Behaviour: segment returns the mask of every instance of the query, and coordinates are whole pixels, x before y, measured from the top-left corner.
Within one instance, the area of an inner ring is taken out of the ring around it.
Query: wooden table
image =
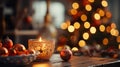
[[[27,66],[25,67],[98,67],[96,66],[101,67],[103,66],[101,65],[105,65],[110,67],[111,66],[113,65],[108,66],[110,65],[107,64],[112,64],[112,63],[116,61],[116,59],[104,58],[93,57],[85,56],[72,56],[72,58],[67,62],[63,61],[60,57],[59,54],[53,54],[53,55],[49,61],[43,61],[45,62],[42,61],[38,62],[34,62]],[[117,60],[116,64],[118,62]]]
[[[87,56],[72,56],[72,58],[67,62],[63,61],[60,57],[59,54],[53,54],[53,55],[49,61],[40,61],[42,60],[33,62],[31,64],[23,66],[17,66],[18,67],[120,67],[120,61],[116,61],[116,59],[106,58],[91,57]],[[12,66],[16,67],[16,66],[12,65],[13,66],[8,65],[4,65],[0,64],[0,67],[14,67]]]

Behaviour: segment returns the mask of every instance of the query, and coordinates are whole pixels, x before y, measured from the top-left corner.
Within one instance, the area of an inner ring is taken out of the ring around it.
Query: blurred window
[[[60,28],[60,25],[64,20],[65,16],[64,16],[65,8],[64,8],[64,5],[61,3],[60,2],[51,2],[51,4],[50,4],[50,14],[52,18],[52,23],[58,28]],[[34,24],[36,28],[36,25],[38,25],[38,24],[40,25],[43,24],[44,21],[44,17],[46,12],[46,2],[45,1],[35,1],[35,2],[34,1],[32,6],[34,10],[35,11],[33,15],[33,21],[34,21]],[[35,24],[37,24],[35,25]]]

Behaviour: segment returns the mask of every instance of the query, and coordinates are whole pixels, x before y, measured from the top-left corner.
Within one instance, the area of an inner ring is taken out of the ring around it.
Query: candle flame
[[[41,36],[38,40],[41,42],[42,40]]]

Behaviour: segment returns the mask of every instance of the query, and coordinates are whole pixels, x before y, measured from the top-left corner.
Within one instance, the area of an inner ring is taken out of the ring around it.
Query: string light
[[[72,15],[76,15],[78,11],[75,9],[71,9],[71,11],[70,11]]]
[[[98,13],[101,15],[99,16],[104,16],[105,14],[105,13],[101,8]]]
[[[104,0],[102,1],[101,2],[101,3],[103,7],[107,7],[108,6],[108,2]]]
[[[68,28],[69,33],[70,32],[74,32],[75,29],[74,26],[70,25]]]
[[[92,6],[90,4],[86,4],[88,5],[85,5],[85,9],[88,11],[91,11],[92,10]]]
[[[61,25],[61,29],[67,29],[67,27],[68,27],[66,23],[62,23]]]
[[[73,46],[72,51],[78,51],[78,48],[76,47],[74,47]]]
[[[119,35],[119,31],[118,30],[113,28],[114,29],[111,29],[110,33],[112,34],[110,35],[117,36]]]
[[[103,41],[103,45],[107,45],[109,42],[108,38],[104,38]]]
[[[84,25],[84,26],[86,29],[90,28],[90,23],[89,22],[85,22]]]
[[[81,40],[80,39],[79,44],[80,47],[84,47],[86,44],[87,43],[83,40]]]
[[[104,25],[100,25],[99,28],[100,31],[103,32],[105,31],[105,26]]]
[[[95,1],[93,0],[87,0],[92,3]]]
[[[97,12],[96,14],[95,12],[94,17],[96,20],[100,20],[100,16]]]
[[[111,27],[109,26],[106,27],[106,32],[110,33],[111,29]]]
[[[116,24],[115,23],[111,23],[111,28],[116,28]]]
[[[119,44],[120,42],[120,36],[117,36],[116,40]]]
[[[83,35],[83,39],[88,40],[89,36],[89,33],[85,32]]]
[[[87,16],[84,14],[81,15],[81,20],[84,21],[88,20],[87,19]]]
[[[120,43],[118,46],[118,49],[120,49]]]
[[[106,12],[106,17],[109,18],[113,17],[112,16],[111,12],[109,11]]]
[[[67,27],[70,26],[71,23],[70,20],[66,20]]]
[[[77,29],[81,28],[80,27],[80,23],[79,22],[75,22],[74,24],[74,28]]]
[[[96,33],[96,28],[95,27],[91,27],[90,30],[91,33],[94,34]]]
[[[78,9],[79,8],[79,4],[76,2],[75,1],[72,5],[73,9]]]

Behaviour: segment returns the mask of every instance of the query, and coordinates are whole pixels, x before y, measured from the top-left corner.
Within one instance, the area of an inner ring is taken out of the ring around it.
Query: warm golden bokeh
[[[67,29],[67,27],[68,27],[66,23],[62,23],[61,25],[61,29],[64,29],[62,30]]]
[[[92,10],[92,6],[90,4],[86,4],[88,5],[85,5],[85,9],[88,11],[91,11]]]
[[[75,9],[71,9],[70,11],[72,15],[76,15],[78,11]]]
[[[94,14],[94,19],[96,20],[100,20],[101,16],[100,18],[100,15],[97,13]]]
[[[86,29],[90,28],[90,23],[89,22],[85,22],[84,25],[84,26]]]
[[[120,49],[120,43],[118,46],[118,49]]]
[[[109,41],[108,38],[104,38],[103,41],[103,45],[108,45]]]
[[[106,32],[109,33],[110,33],[111,29],[111,27],[109,26],[106,27]]]
[[[104,25],[100,25],[99,28],[100,31],[103,32],[105,31],[105,26]]]
[[[95,1],[93,0],[87,0],[92,3]]]
[[[73,10],[74,9],[78,9],[79,8],[79,4],[76,2],[75,1],[72,5]]]
[[[106,17],[109,18],[113,17],[112,16],[111,12],[107,11],[106,13]]]
[[[112,23],[111,24],[111,28],[116,28],[116,24],[114,22]]]
[[[82,14],[80,18],[81,18],[82,21],[86,21],[87,20],[87,16],[84,14]]]
[[[90,33],[92,34],[95,34],[96,32],[96,28],[92,26],[90,29]]]
[[[81,28],[80,27],[80,23],[79,22],[75,22],[74,24],[74,28],[77,29]]]
[[[80,47],[84,47],[86,44],[87,43],[83,40],[81,40],[80,39],[79,44]]]
[[[102,0],[104,1],[101,1],[101,5],[104,7],[107,7],[108,6],[108,2],[106,0]]]
[[[98,13],[101,15],[99,16],[104,16],[105,14],[105,13],[101,8]]]
[[[113,28],[112,30],[111,28],[110,34],[114,36],[118,36],[119,35],[119,31],[118,30]]]
[[[70,26],[71,22],[70,20],[66,20],[67,27]]]
[[[117,36],[116,40],[119,44],[120,42],[120,36]]]
[[[74,51],[78,51],[78,48],[77,47],[73,47],[72,49],[73,53]]]
[[[83,35],[83,38],[84,40],[88,40],[89,38],[89,33],[85,32]]]
[[[75,29],[73,25],[70,25],[68,28],[69,33],[70,32],[74,32]]]

